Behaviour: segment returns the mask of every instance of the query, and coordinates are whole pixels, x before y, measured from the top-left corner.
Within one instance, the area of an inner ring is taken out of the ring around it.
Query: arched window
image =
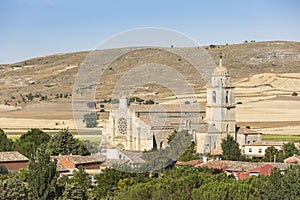
[[[160,149],[164,148],[163,147],[163,141],[161,141],[160,144]]]
[[[190,120],[186,120],[186,128],[187,130],[191,130],[191,121]]]
[[[216,103],[216,91],[213,91],[212,96],[213,103]]]

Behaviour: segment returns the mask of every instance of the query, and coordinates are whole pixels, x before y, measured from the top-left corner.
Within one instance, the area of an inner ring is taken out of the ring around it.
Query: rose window
[[[125,135],[127,132],[127,120],[124,118],[120,118],[118,121],[118,130],[120,134]]]

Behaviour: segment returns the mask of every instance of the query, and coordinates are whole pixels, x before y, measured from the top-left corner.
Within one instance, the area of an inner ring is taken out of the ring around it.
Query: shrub
[[[88,108],[95,108],[96,107],[96,103],[94,102],[88,102],[87,105]]]
[[[189,101],[185,101],[185,104],[190,104],[190,102]]]
[[[32,93],[30,93],[27,95],[26,96],[29,101],[32,101],[34,99],[34,95],[33,97]]]
[[[297,92],[293,92],[292,95],[293,96],[298,96]]]
[[[151,99],[149,100],[148,100],[144,103],[147,104],[155,104],[155,102]]]
[[[0,174],[7,174],[8,172],[8,171],[5,166],[0,165]]]

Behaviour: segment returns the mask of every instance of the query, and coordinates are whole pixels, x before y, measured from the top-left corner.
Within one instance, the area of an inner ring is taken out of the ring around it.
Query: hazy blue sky
[[[264,41],[269,40],[281,40],[300,41],[300,1],[296,0],[213,0],[202,1],[198,0],[100,0],[83,0],[79,1],[73,0],[0,0],[0,63],[10,63],[34,57],[58,53],[78,51],[94,49],[101,42],[111,36],[120,32],[135,28],[150,27],[159,27],[173,29],[184,33],[203,45],[224,43],[240,43],[246,40]]]

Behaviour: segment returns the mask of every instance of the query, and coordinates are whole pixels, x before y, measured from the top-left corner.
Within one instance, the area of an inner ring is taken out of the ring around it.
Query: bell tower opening
[[[212,99],[213,101],[211,102],[216,103],[216,91],[213,91],[212,95]]]

